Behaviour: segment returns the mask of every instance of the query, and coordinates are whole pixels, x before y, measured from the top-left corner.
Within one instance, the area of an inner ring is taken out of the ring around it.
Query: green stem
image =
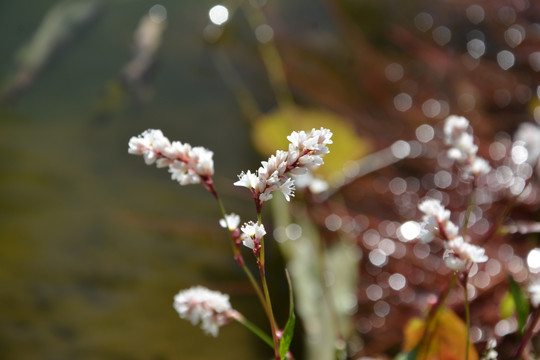
[[[266,302],[265,297],[262,290],[260,286],[255,279],[253,275],[247,266],[243,262],[239,264],[244,272],[246,274],[260,301],[268,316],[270,316],[270,312],[268,310],[268,306]],[[236,245],[234,237],[231,231],[229,231],[233,253],[235,258],[241,257],[240,251]],[[225,209],[221,200],[219,197],[216,197],[217,202],[222,213],[223,218],[225,219],[226,213]]]
[[[265,265],[265,254],[264,237],[260,239],[261,251],[260,249],[259,266],[260,274],[263,287],[264,294],[267,306],[267,313],[271,327],[273,341],[274,343],[275,358],[276,360],[280,359],[279,350],[279,340],[277,337],[277,332],[278,328],[276,324],[275,318],[273,313],[270,295],[266,278]],[[257,214],[259,226],[262,223],[261,214],[260,212]]]
[[[267,334],[254,324],[247,320],[244,316],[237,312],[231,317],[234,319],[254,333],[256,335],[268,345],[272,348],[274,348],[274,344],[272,338],[270,338]]]

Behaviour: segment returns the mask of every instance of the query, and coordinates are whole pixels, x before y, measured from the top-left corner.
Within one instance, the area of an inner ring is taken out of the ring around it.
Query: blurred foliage
[[[466,341],[463,335],[467,333],[465,323],[451,309],[443,308],[438,311],[429,324],[427,331],[425,320],[418,318],[414,318],[409,321],[404,330],[405,337],[403,347],[404,351],[413,352],[416,359],[437,360],[461,360],[465,358],[466,348]],[[469,360],[478,360],[478,355],[473,345],[469,345]]]
[[[528,316],[530,315],[530,311],[529,302],[525,293],[511,275],[509,275],[509,291],[512,297],[514,310],[517,317],[518,323],[518,331],[523,334]]]

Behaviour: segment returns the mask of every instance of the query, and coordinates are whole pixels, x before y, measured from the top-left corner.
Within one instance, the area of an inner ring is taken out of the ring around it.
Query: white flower
[[[530,298],[531,303],[534,307],[538,307],[540,304],[540,281],[535,281],[529,285],[528,290]]]
[[[243,242],[244,245],[249,248],[254,249],[256,241],[259,242],[260,240],[266,233],[265,229],[263,224],[258,224],[251,221],[244,224],[241,228],[241,230],[244,236],[242,236]]]
[[[239,224],[240,224],[240,216],[234,213],[230,213],[232,214],[225,215],[225,219],[220,219],[219,222],[220,226],[224,228],[228,228],[231,232],[237,229]]]
[[[290,202],[290,197],[293,197],[295,188],[294,181],[290,178],[288,178],[284,183],[280,185],[279,189],[283,194],[288,202],[289,200]]]
[[[485,250],[479,246],[473,245],[465,241],[462,236],[458,236],[453,239],[445,243],[447,249],[457,256],[461,260],[466,263],[470,262],[475,263],[481,263],[485,262],[489,259],[485,254]]]
[[[174,298],[173,306],[181,318],[189,320],[194,326],[201,322],[201,327],[206,333],[215,337],[218,335],[219,327],[227,323],[230,318],[229,314],[232,310],[229,300],[229,296],[216,291],[212,291],[206,288],[200,286],[196,286],[189,289],[180,291]]]

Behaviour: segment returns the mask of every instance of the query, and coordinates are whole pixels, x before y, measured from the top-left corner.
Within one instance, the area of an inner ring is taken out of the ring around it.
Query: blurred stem
[[[465,221],[463,227],[463,238],[465,239],[466,235],[467,235],[470,218],[476,202],[476,188],[474,180],[473,182],[473,188],[471,191],[471,195],[469,203],[466,214]]]
[[[525,348],[531,339],[534,334],[534,331],[537,326],[540,319],[540,308],[536,308],[533,312],[529,319],[528,326],[512,358],[513,359],[518,359],[523,356],[523,351],[524,353]]]
[[[293,98],[288,86],[285,72],[283,62],[274,40],[272,39],[263,44],[258,41],[258,46],[259,52],[267,72],[269,80],[278,104],[282,108],[290,106],[294,104]],[[259,25],[267,24],[267,20],[264,13],[261,9],[256,9],[248,3],[243,3],[242,8],[247,20],[254,32]]]
[[[531,178],[528,178],[524,187],[521,193],[513,196],[504,210],[500,214],[488,232],[484,236],[480,242],[479,240],[479,244],[483,244],[493,236],[501,227],[504,221],[508,215],[517,203],[519,197],[527,187],[529,185]]]
[[[268,286],[266,278],[265,265],[265,255],[264,236],[260,240],[260,245],[261,247],[259,261],[259,267],[262,284],[267,307],[267,313],[271,327],[273,342],[274,343],[275,359],[278,360],[280,359],[279,350],[279,340],[277,337],[277,331],[278,329],[273,312]],[[261,213],[259,211],[257,215],[258,220],[258,224],[261,225],[262,223]]]
[[[251,331],[267,344],[272,348],[274,348],[274,344],[272,340],[267,334],[254,324],[249,321],[241,314],[237,312],[235,312],[232,316],[232,318],[247,328]]]
[[[237,102],[242,112],[250,123],[254,122],[261,114],[261,112],[254,97],[248,87],[247,87],[231,64],[228,57],[224,56],[223,54],[219,54],[215,59],[214,63],[216,68],[224,80],[224,81],[234,94]]]

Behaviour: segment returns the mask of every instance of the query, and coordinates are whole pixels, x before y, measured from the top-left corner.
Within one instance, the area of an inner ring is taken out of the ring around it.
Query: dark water
[[[199,284],[231,294],[233,305],[249,315],[259,315],[259,308],[244,278],[232,260],[227,236],[217,224],[218,210],[211,196],[198,186],[182,187],[171,181],[165,170],[145,166],[142,159],[127,154],[127,141],[147,128],[160,128],[170,138],[208,147],[215,151],[216,181],[231,209],[241,213],[250,206],[231,185],[237,173],[254,165],[246,126],[242,121],[233,98],[212,65],[212,53],[202,41],[201,32],[207,22],[207,9],[214,4],[206,1],[161,1],[168,11],[168,25],[158,57],[158,65],[151,83],[153,98],[144,104],[133,102],[127,92],[111,100],[107,88],[131,56],[130,47],[134,29],[154,2],[139,0],[112,0],[107,3],[100,17],[57,52],[30,89],[15,101],[0,106],[0,349],[1,359],[261,359],[261,345],[255,337],[235,323],[224,327],[217,339],[206,337],[201,330],[178,318],[172,307],[173,296],[180,289]],[[16,69],[14,55],[17,49],[30,38],[53,1],[0,1],[0,77],[8,79]],[[112,105],[104,109],[103,103],[110,100]]]

